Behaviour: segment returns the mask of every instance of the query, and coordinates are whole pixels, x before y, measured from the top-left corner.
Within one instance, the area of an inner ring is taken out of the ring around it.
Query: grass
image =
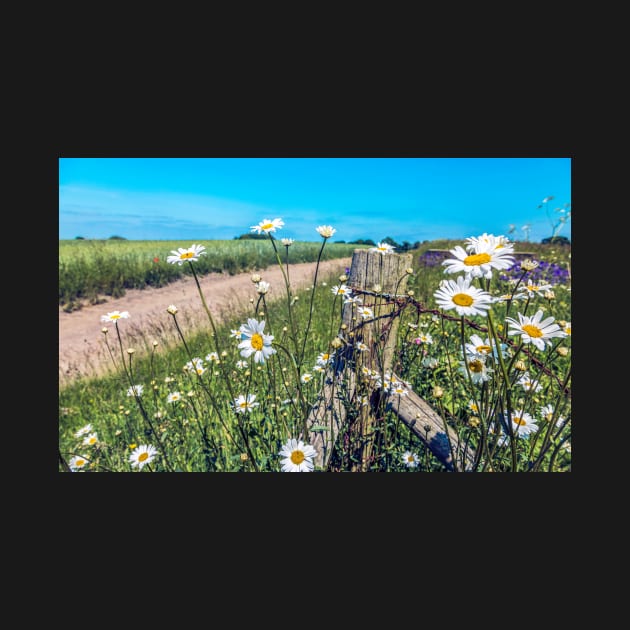
[[[119,370],[105,377],[72,383],[59,391],[59,470],[95,472],[280,472],[284,463],[300,469],[310,463],[316,471],[443,472],[450,470],[432,448],[402,420],[396,402],[407,396],[421,396],[442,420],[446,430],[475,454],[472,472],[565,472],[571,470],[571,296],[570,247],[515,242],[516,261],[509,269],[493,270],[490,278],[475,278],[470,285],[501,300],[492,303],[485,314],[461,316],[439,305],[435,295],[444,280],[454,280],[459,274],[447,274],[439,258],[454,258],[447,251],[465,242],[434,241],[413,252],[411,273],[405,272],[406,291],[396,299],[399,326],[391,365],[380,372],[368,369],[367,356],[378,356],[382,349],[373,345],[367,355],[360,352],[357,339],[340,327],[344,305],[339,290],[348,277],[314,277],[313,286],[296,292],[286,281],[286,297],[267,304],[262,288],[250,310],[217,328],[205,306],[213,296],[200,294],[200,309],[206,309],[209,324],[191,336],[180,331],[180,345],[167,350],[156,344],[147,356],[138,356],[125,345],[125,319],[107,324],[106,341]],[[313,465],[308,446],[314,432],[330,432],[329,426],[307,424],[332,366],[339,369],[337,384],[347,421],[325,466]],[[513,332],[512,318],[538,339],[535,315],[538,311],[563,333],[545,340],[542,350]],[[251,336],[250,350],[269,348],[274,352],[259,363],[241,354],[239,343],[248,343],[237,331],[249,321],[266,322],[262,336]],[[286,250],[269,241],[251,241],[267,247],[275,264],[284,265]],[[392,300],[377,293],[361,296],[376,314]],[[196,278],[201,274],[203,255],[182,267]],[[377,321],[354,312],[356,331]],[[313,259],[322,260],[331,244],[324,238]],[[182,244],[167,243],[157,254],[159,258]],[[169,315],[178,326],[178,313]]]

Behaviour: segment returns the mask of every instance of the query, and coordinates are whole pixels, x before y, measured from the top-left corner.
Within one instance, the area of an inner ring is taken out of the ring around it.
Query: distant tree
[[[254,233],[245,233],[234,237],[234,240],[266,240],[270,236],[274,239],[273,235],[262,234]]]
[[[546,244],[569,245],[572,243],[567,237],[563,236],[554,236],[550,237],[542,238],[541,243]]]
[[[353,244],[374,246],[377,244],[371,239],[355,239],[357,240],[349,241],[350,244]]]
[[[75,240],[85,240],[85,237],[81,236],[77,236],[76,235]]]
[[[381,240],[383,241],[380,242],[388,244],[397,249],[400,249],[400,245],[392,238],[388,236]]]
[[[113,235],[114,236],[110,236],[108,240],[127,240],[126,238],[121,236]]]
[[[346,243],[346,241],[344,240],[335,240],[334,243]]]

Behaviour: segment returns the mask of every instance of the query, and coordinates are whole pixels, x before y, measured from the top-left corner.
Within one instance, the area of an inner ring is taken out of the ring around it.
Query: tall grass
[[[252,282],[252,308],[217,328],[207,307],[213,296],[200,294],[200,306],[209,316],[206,329],[190,331],[180,325],[176,305],[165,306],[164,317],[180,337],[180,345],[165,352],[157,341],[148,357],[140,356],[125,343],[125,318],[105,323],[103,335],[119,371],[103,378],[80,381],[60,389],[59,446],[59,471],[279,472],[284,466],[303,469],[312,459],[307,422],[321,389],[343,347],[355,346],[354,360],[345,362],[344,369],[360,375],[360,351],[339,329],[347,276],[321,278],[315,273],[312,287],[298,291],[291,286],[290,269],[296,248],[272,240],[253,242],[267,246],[272,260],[285,271],[285,298],[267,304],[264,283]],[[454,279],[441,263],[456,244],[450,241],[428,244],[416,252],[406,294],[398,297],[400,325],[391,373],[363,375],[366,395],[347,398],[348,424],[340,433],[334,451],[324,471],[357,470],[358,454],[370,441],[369,471],[408,472],[442,472],[448,469],[429,447],[399,419],[395,399],[416,393],[428,403],[475,456],[473,472],[569,471],[571,467],[571,297],[570,248],[525,243],[510,269],[494,270],[491,278],[476,278],[472,284],[495,298],[486,316],[460,316],[436,303],[436,293],[444,280]],[[531,318],[539,311],[564,333],[547,341],[541,350],[514,333],[509,319]],[[369,437],[356,431],[352,421],[361,405],[372,405],[377,425]],[[204,255],[182,265],[196,280]],[[244,337],[248,325],[265,322],[259,338]],[[256,350],[274,352],[258,362],[242,353]],[[330,244],[324,236],[314,259],[323,259]],[[169,251],[182,245],[166,245],[158,254],[163,265]],[[329,431],[326,425],[311,427],[311,431]],[[340,374],[342,384],[349,375]]]
[[[182,246],[180,241],[131,241],[115,240],[59,240],[59,305],[69,312],[80,307],[82,302],[99,303],[103,296],[122,297],[127,289],[142,289],[149,286],[160,287],[191,274],[189,266],[176,266],[168,264],[164,253]],[[243,239],[198,241],[206,247],[206,255],[197,262],[196,271],[200,276],[213,272],[233,274],[264,269],[277,262],[273,250],[267,241]],[[319,252],[319,244],[315,242],[295,242],[292,246],[292,263],[314,262]],[[330,243],[322,255],[323,261],[350,256],[355,246],[344,243]]]

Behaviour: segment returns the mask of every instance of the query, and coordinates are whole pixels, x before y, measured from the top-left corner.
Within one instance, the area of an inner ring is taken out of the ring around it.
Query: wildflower
[[[246,363],[248,362],[241,360],[237,360],[235,366],[236,364],[237,369],[241,370],[246,368],[248,364]]]
[[[487,367],[484,360],[478,355],[472,358],[468,357],[466,362],[462,361],[459,368],[460,373],[466,376],[470,373],[471,381],[475,384],[482,383],[488,381],[493,370]]]
[[[540,264],[540,263],[541,262],[530,259],[526,259],[520,263],[520,266],[521,270],[527,271],[531,271],[537,268]]]
[[[158,453],[157,449],[151,445],[139,445],[130,455],[129,460],[133,468],[136,467],[140,470],[147,464],[153,460]]]
[[[359,352],[364,352],[368,351],[369,348],[368,347],[364,342],[358,341],[360,342],[356,342],[355,347]]]
[[[349,297],[352,295],[352,291],[347,285],[343,284],[339,285],[336,285],[332,287],[331,292],[335,295],[340,295],[344,296]]]
[[[532,297],[538,295],[544,295],[544,293],[552,288],[552,284],[543,284],[539,285],[532,281],[533,280],[528,280],[527,282],[519,287],[519,293],[524,294],[526,293],[528,297]]]
[[[571,322],[566,322],[565,320],[562,325],[562,330],[564,331],[567,336],[571,336],[572,332],[571,326]]]
[[[443,281],[442,285],[434,294],[437,303],[445,310],[455,309],[460,316],[480,315],[485,316],[492,302],[492,298],[489,293],[471,286],[470,285],[472,278],[465,276],[459,276],[456,281],[452,280]]]
[[[568,348],[560,346],[560,347],[557,348],[557,353],[561,356],[565,357],[567,356],[569,351]]]
[[[88,424],[77,431],[76,430],[75,436],[76,438],[80,438],[89,433],[93,431],[93,428],[91,424]]]
[[[413,338],[413,342],[417,345],[424,344],[432,344],[433,340],[431,335],[427,333],[421,333],[414,340]]]
[[[358,314],[365,320],[373,318],[374,316],[373,310],[368,307],[362,306],[358,308]]]
[[[379,252],[382,254],[389,254],[393,252],[395,248],[391,245],[387,243],[383,242],[378,242],[375,247],[369,249],[370,252]]]
[[[513,412],[511,418],[514,432],[519,436],[526,437],[531,433],[537,431],[538,427],[535,421],[529,413],[522,411]]]
[[[73,456],[68,463],[70,468],[74,472],[84,469],[90,461],[83,456]]]
[[[471,398],[468,402],[468,410],[474,414],[479,414],[480,410],[476,402],[472,399]]]
[[[263,219],[259,224],[251,227],[251,231],[255,231],[259,234],[263,233],[269,233],[274,232],[284,226],[284,222],[281,218],[276,218],[272,220],[267,219]]]
[[[408,390],[404,383],[397,381],[391,381],[390,386],[388,391],[393,394],[401,396],[408,396]]]
[[[331,227],[333,226],[327,225],[317,226],[316,230],[320,235],[321,236],[326,239],[332,237],[336,231],[337,230]]]
[[[433,387],[432,392],[433,397],[437,398],[438,399],[442,398],[444,395],[444,390],[441,386],[437,385]]]
[[[176,402],[180,400],[181,400],[181,394],[178,390],[173,392],[169,393],[167,397],[167,402],[170,403]]]
[[[521,335],[521,339],[523,343],[528,344],[533,343],[540,351],[544,350],[546,345],[552,345],[550,339],[557,337],[566,337],[567,333],[560,329],[558,325],[554,323],[554,317],[550,316],[543,320],[543,311],[539,309],[533,317],[526,316],[518,312],[519,322],[512,318],[507,317],[506,320],[509,324],[508,334],[513,335]]]
[[[511,247],[504,244],[494,236],[490,236],[487,240],[475,240],[468,245],[469,253],[459,245],[449,251],[456,258],[444,260],[441,264],[446,267],[445,272],[450,273],[464,272],[467,277],[483,277],[488,279],[492,277],[493,269],[509,269],[515,260],[510,254],[514,252]]]
[[[205,255],[205,246],[201,245],[192,244],[190,248],[186,249],[182,248],[178,248],[177,250],[171,250],[171,255],[167,256],[167,262],[171,264],[177,264],[181,266],[184,262],[194,262],[198,260],[200,255]]]
[[[240,395],[235,399],[232,405],[235,412],[239,414],[249,413],[256,407],[260,405],[260,403],[255,401],[257,395],[253,394],[246,394],[248,396]]]
[[[467,242],[466,248],[468,252],[477,252],[487,247],[490,247],[497,250],[504,249],[513,250],[513,245],[508,238],[502,235],[496,236],[486,233],[476,237],[469,237],[464,240]]]
[[[283,458],[281,462],[282,466],[282,472],[312,472],[314,468],[313,459],[317,454],[314,448],[310,445],[305,445],[303,441],[290,438],[282,447],[278,455]]]
[[[249,317],[247,324],[241,325],[240,330],[243,340],[237,345],[241,350],[240,355],[247,358],[254,354],[254,361],[258,363],[264,363],[273,354],[277,352],[272,346],[273,335],[264,334],[265,320],[259,321]]]
[[[282,245],[283,245],[287,247],[291,246],[294,242],[294,239],[290,238],[282,238],[281,241]]]
[[[433,369],[437,367],[438,365],[438,361],[436,358],[432,357],[424,357],[421,363],[423,367],[425,367]]]
[[[318,355],[318,356],[316,360],[318,366],[319,365],[324,366],[329,363],[333,362],[334,353],[329,353],[323,352]]]
[[[305,373],[301,375],[300,379],[302,383],[307,383],[312,380],[313,376],[309,373]]]
[[[98,443],[98,437],[96,432],[95,432],[88,434],[83,440],[82,444],[85,446],[92,446]]]
[[[129,355],[133,355],[135,353],[135,349],[133,348],[129,348],[128,347],[127,352]]]
[[[405,451],[402,456],[402,462],[409,468],[414,468],[418,466],[419,462],[418,456],[410,451]]]
[[[535,380],[532,379],[528,371],[525,371],[517,381],[517,384],[521,385],[526,391],[534,392],[538,392],[542,389],[542,385]]]
[[[325,372],[325,368],[324,366],[319,364],[315,364],[312,368],[313,373],[314,372],[321,373]]]
[[[262,280],[256,284],[256,289],[258,293],[262,295],[267,293],[270,287],[270,283]]]
[[[173,315],[177,314],[178,310],[176,306],[173,304],[172,304],[167,307],[166,311],[172,315]]]
[[[101,316],[101,321],[108,323],[112,322],[116,322],[120,319],[129,318],[129,313],[126,311],[120,311],[116,310],[108,313],[105,315]]]
[[[554,407],[550,404],[547,404],[540,409],[542,417],[546,422],[551,422],[555,411]],[[564,422],[564,417],[559,416],[556,421],[555,426],[558,427]]]

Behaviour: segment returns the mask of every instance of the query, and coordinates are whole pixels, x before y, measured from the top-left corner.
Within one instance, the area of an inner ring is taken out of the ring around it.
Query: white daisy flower
[[[528,280],[527,282],[519,286],[518,290],[520,294],[525,294],[529,297],[533,297],[537,295],[542,295],[542,296],[552,288],[552,284],[543,284],[539,285],[532,281],[533,280]]]
[[[369,350],[368,345],[363,342],[360,341],[355,343],[355,348],[360,352],[365,352]]]
[[[533,392],[537,392],[542,389],[542,385],[531,377],[527,370],[516,382],[520,385],[527,391]]]
[[[283,458],[281,462],[282,468],[282,472],[312,472],[314,469],[313,459],[317,454],[316,450],[310,445],[305,445],[303,441],[290,438],[284,445],[279,452],[279,456]]]
[[[86,457],[77,455],[72,457],[68,463],[69,467],[70,467],[71,471],[75,472],[83,469],[89,464],[89,460]]]
[[[378,252],[382,254],[388,254],[392,253],[396,248],[391,245],[384,242],[378,242],[375,247],[372,247],[368,250],[371,252]]]
[[[176,250],[171,250],[171,254],[167,256],[167,262],[171,264],[177,264],[180,266],[185,262],[193,262],[198,260],[201,255],[205,255],[205,246],[202,245],[192,244],[190,248],[179,248]]]
[[[344,304],[354,304],[358,306],[362,305],[362,298],[358,295],[346,295],[348,296],[344,296],[343,301]]]
[[[127,391],[127,395],[128,397],[137,396],[141,396],[143,392],[144,386],[140,384],[130,386]]]
[[[572,332],[571,323],[569,320],[568,322],[564,322],[562,329],[566,334],[567,336],[571,336]]]
[[[508,238],[502,235],[497,236],[485,233],[479,236],[466,238],[466,250],[474,253],[484,251],[488,248],[496,251],[499,250],[505,250],[503,254],[513,253],[513,245]]]
[[[346,284],[342,284],[340,285],[336,285],[332,287],[331,292],[335,295],[340,295],[344,296],[349,297],[352,295],[352,291]]]
[[[283,245],[287,247],[291,246],[294,242],[294,239],[290,238],[282,238],[281,241],[282,245]]]
[[[94,432],[89,434],[83,439],[82,444],[86,446],[93,446],[97,444],[98,442],[98,437],[96,432]]]
[[[402,455],[402,462],[409,468],[415,468],[419,465],[419,460],[416,454],[410,451],[405,451]]]
[[[420,333],[415,339],[414,337],[413,343],[418,344],[416,345],[425,344],[432,344],[433,340],[431,334],[427,333]]]
[[[312,368],[313,373],[314,372],[321,373],[325,372],[325,368],[324,366],[319,364],[315,364]]]
[[[268,293],[270,287],[270,283],[262,280],[256,284],[256,289],[258,293],[262,295]]]
[[[76,438],[80,438],[93,431],[93,428],[91,424],[88,424],[83,427],[75,432],[75,436]]]
[[[480,315],[485,316],[492,303],[492,297],[487,292],[471,286],[472,278],[465,276],[460,276],[455,280],[444,280],[439,288],[434,294],[437,303],[445,310],[456,309],[458,315],[463,316]]]
[[[219,363],[220,359],[219,355],[216,351],[212,351],[206,355],[205,360],[209,362],[214,362]]]
[[[317,357],[316,361],[318,365],[324,366],[329,363],[333,362],[334,353],[321,352]]]
[[[239,414],[249,413],[255,408],[261,404],[255,401],[256,398],[256,394],[246,394],[248,396],[240,395],[236,398],[232,404],[234,411]]]
[[[555,411],[553,405],[547,404],[540,409],[541,414],[543,419],[548,422],[551,422]],[[563,416],[558,416],[558,417],[554,426],[558,427],[562,425],[565,419]]]
[[[241,370],[246,368],[248,365],[248,363],[246,361],[242,360],[237,360],[235,366],[236,364],[237,369]]]
[[[317,226],[316,231],[324,238],[329,238],[333,236],[336,231],[337,230],[331,227],[333,226],[327,225]]]
[[[231,329],[229,337],[234,338],[240,341],[242,337],[240,330]]]
[[[455,258],[442,261],[446,273],[455,273],[464,272],[466,276],[475,278],[482,277],[489,279],[492,277],[493,269],[507,269],[512,266],[514,259],[511,255],[512,251],[511,247],[499,247],[496,241],[477,241],[472,252],[468,252],[459,245],[449,251]]]
[[[129,314],[128,311],[120,311],[116,310],[108,313],[105,315],[101,316],[101,321],[109,323],[112,322],[116,322],[121,319],[129,318]]]
[[[460,363],[459,369],[460,373],[467,377],[469,372],[472,383],[477,384],[485,382],[489,380],[493,370],[487,366],[483,358],[478,355],[472,358],[468,357],[466,362],[462,361]],[[468,371],[466,367],[466,366],[468,366]]]
[[[179,391],[176,391],[169,393],[167,397],[167,402],[169,403],[173,403],[181,400],[182,397],[180,392]]]
[[[170,314],[172,315],[176,315],[178,311],[177,305],[171,304],[167,307],[166,311]]]
[[[374,316],[373,310],[368,307],[362,306],[357,309],[358,314],[365,320],[373,318]]]
[[[305,373],[301,375],[300,379],[302,383],[307,383],[312,380],[313,376],[309,373]]]
[[[157,456],[158,452],[154,446],[150,445],[140,445],[134,449],[130,455],[129,460],[132,467],[136,467],[140,470],[147,464],[148,464]]]
[[[568,334],[562,330],[558,324],[554,323],[555,317],[549,316],[543,320],[543,310],[538,310],[535,315],[531,317],[517,312],[519,321],[508,317],[506,319],[510,327],[508,331],[508,335],[521,335],[521,339],[524,344],[534,344],[540,351],[544,350],[546,345],[552,345],[551,339],[555,337],[565,338]]]
[[[284,221],[279,218],[272,219],[274,220],[264,219],[258,224],[250,227],[251,231],[255,231],[259,234],[264,233],[269,233],[274,232],[284,226]]]
[[[534,419],[529,413],[522,411],[518,411],[513,413],[512,414],[512,427],[516,435],[526,437],[531,433],[537,431],[538,427]]]
[[[259,321],[249,317],[247,324],[241,325],[240,330],[243,340],[238,346],[241,350],[240,354],[245,358],[249,358],[253,354],[255,363],[264,363],[273,354],[277,352],[272,346],[273,335],[264,334],[265,320]]]

